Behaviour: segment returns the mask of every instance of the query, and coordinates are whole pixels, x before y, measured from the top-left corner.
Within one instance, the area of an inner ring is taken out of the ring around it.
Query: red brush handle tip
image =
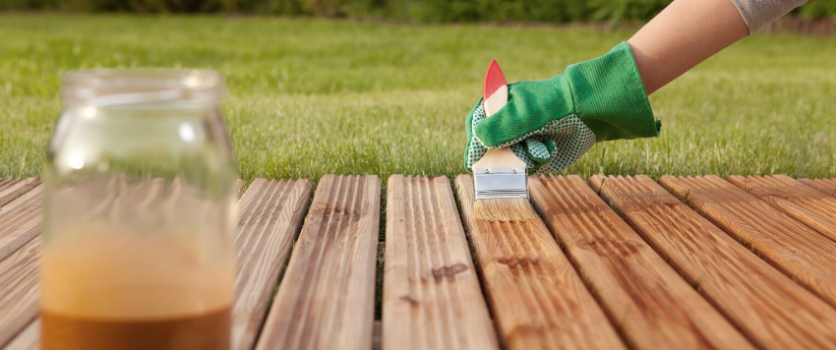
[[[505,77],[496,60],[492,60],[492,61],[486,73],[483,85],[483,99],[487,100],[489,97],[501,87],[507,85]]]

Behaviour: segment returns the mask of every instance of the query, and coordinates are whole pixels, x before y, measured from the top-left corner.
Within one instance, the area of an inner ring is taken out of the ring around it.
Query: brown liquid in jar
[[[42,350],[186,350],[228,350],[230,346],[230,307],[218,311],[199,315],[156,320],[89,319],[53,314],[46,312],[42,314],[43,330]]]
[[[41,347],[45,350],[227,350],[230,346],[230,312],[233,297],[231,263],[218,263],[216,258],[208,262],[188,239],[163,239],[159,237],[135,234],[95,234],[62,242],[54,242],[43,250],[41,315],[42,319]]]

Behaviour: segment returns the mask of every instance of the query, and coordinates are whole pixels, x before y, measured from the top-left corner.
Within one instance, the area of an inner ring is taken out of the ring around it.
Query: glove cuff
[[[595,134],[597,142],[609,140],[654,137],[659,135],[661,122],[655,119],[630,47],[626,42],[622,42],[605,55],[591,60],[568,66],[565,74],[569,81],[577,115]]]

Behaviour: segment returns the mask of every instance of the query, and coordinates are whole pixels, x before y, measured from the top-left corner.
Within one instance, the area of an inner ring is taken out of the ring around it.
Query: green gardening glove
[[[627,139],[659,136],[661,123],[654,117],[630,48],[626,42],[622,42],[605,55],[591,60],[568,66],[565,73],[546,80],[520,82],[509,85],[509,100],[505,106],[486,119],[481,99],[468,116],[466,123],[468,142],[465,152],[465,166],[470,169],[484,154],[487,150],[509,146],[519,158],[525,160],[532,172],[547,173],[563,170],[574,162],[597,142],[620,139]]]

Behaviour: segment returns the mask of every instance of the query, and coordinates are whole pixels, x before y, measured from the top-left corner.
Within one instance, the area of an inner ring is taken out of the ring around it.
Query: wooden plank
[[[469,250],[448,178],[444,176],[420,177],[392,175],[387,182],[386,258],[384,270],[382,311],[383,329],[383,349],[498,349],[498,344],[485,301],[474,270]]]
[[[41,238],[38,236],[6,258],[0,264],[0,347],[6,344],[22,330],[37,316],[39,292],[38,282],[39,256],[41,245]]]
[[[603,176],[595,175],[588,182],[645,240],[689,282],[711,302],[757,346],[763,349],[819,349],[836,348],[836,310],[752,253],[726,233],[692,210],[647,176],[626,177],[607,177],[602,189]]]
[[[3,350],[36,350],[40,349],[40,331],[41,323],[39,319],[32,322],[12,340],[7,345]]]
[[[507,218],[492,221],[475,216],[473,178],[469,175],[459,175],[455,180],[461,206],[462,214],[475,254],[483,288],[490,306],[501,342],[505,349],[624,349],[624,345],[606,316],[587,289],[580,277],[565,256],[547,228],[527,202],[520,212],[507,213]]]
[[[536,208],[580,274],[586,278],[586,282],[630,347],[636,349],[754,349],[750,342],[651,248],[577,175],[566,177],[530,177],[529,184]]]
[[[27,192],[17,199],[7,204],[0,213],[0,261],[2,261],[25,244],[33,239],[36,235],[40,234],[42,217],[41,209],[42,205],[42,190],[43,186],[38,186]]]
[[[294,237],[300,226],[303,214],[310,200],[312,184],[309,180],[275,180],[255,179],[239,202],[239,215],[237,235],[235,241],[237,253],[236,258],[236,277],[235,284],[236,298],[232,311],[232,350],[247,350],[252,348],[264,320],[269,301],[278,282],[278,276],[287,259]]]
[[[762,200],[831,239],[836,241],[836,199],[820,191],[816,190],[785,175],[763,176],[750,176],[744,177],[735,175],[728,178],[728,181],[761,200]]]
[[[836,179],[799,179],[797,180],[823,193],[832,197],[836,197]]]
[[[836,243],[734,185],[716,176],[678,178],[664,175],[660,180],[660,184],[678,197],[686,199],[692,208],[757,254],[786,275],[821,297],[831,305],[836,306],[836,249]],[[762,186],[752,183],[749,191]]]
[[[0,208],[39,185],[41,183],[39,179],[35,178],[28,178],[26,179],[16,180],[12,179],[0,180]]]
[[[375,176],[345,176],[325,175],[319,182],[305,223],[295,246],[288,266],[258,341],[257,349],[369,349],[372,345],[377,244],[379,231],[380,199],[380,179]]]

